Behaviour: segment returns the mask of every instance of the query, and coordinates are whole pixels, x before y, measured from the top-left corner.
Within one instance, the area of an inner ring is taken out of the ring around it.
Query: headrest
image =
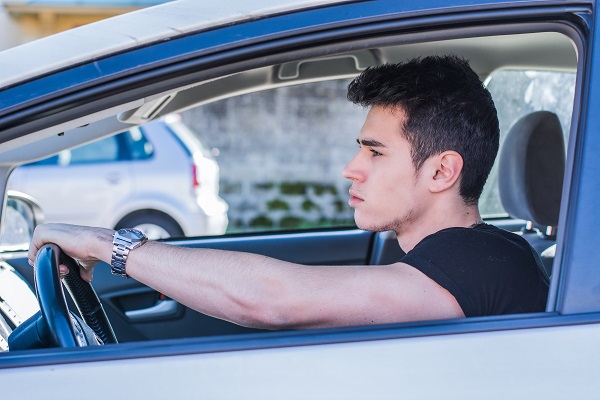
[[[501,201],[506,211],[513,217],[530,221],[539,226],[558,226],[558,221],[565,164],[565,148],[561,124],[555,113],[540,111],[526,115],[514,124],[503,143],[500,154],[499,165],[499,188]]]

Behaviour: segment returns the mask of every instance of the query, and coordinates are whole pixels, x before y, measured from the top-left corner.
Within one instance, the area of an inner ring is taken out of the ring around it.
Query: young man
[[[478,210],[477,202],[498,150],[499,130],[495,107],[490,95],[465,60],[452,56],[417,59],[401,64],[369,68],[350,84],[348,99],[371,109],[358,137],[359,152],[344,169],[344,176],[352,181],[349,204],[355,208],[355,221],[360,228],[375,231],[394,230],[406,256],[391,266],[303,266],[253,254],[205,249],[192,249],[145,241],[135,232],[54,224],[37,227],[29,253],[30,263],[43,243],[56,243],[69,255],[81,262],[83,279],[91,280],[93,267],[100,260],[110,264],[114,273],[131,277],[200,312],[243,325],[262,328],[307,328],[358,325],[541,311],[545,308],[548,286],[537,256],[524,239],[483,223]]]

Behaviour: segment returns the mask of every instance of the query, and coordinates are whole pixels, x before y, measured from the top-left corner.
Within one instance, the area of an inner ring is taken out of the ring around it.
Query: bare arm
[[[150,242],[130,253],[127,263],[127,273],[139,281],[200,312],[247,326],[271,329],[288,328],[307,328],[375,324],[419,320],[464,317],[463,312],[453,296],[419,271],[408,265],[399,263],[387,266],[309,266],[294,264],[255,254],[207,249],[192,249],[154,242]],[[89,270],[99,260],[110,263],[113,231],[64,225],[47,225],[37,229],[29,255],[31,260],[43,243],[55,242],[68,254],[82,261]]]

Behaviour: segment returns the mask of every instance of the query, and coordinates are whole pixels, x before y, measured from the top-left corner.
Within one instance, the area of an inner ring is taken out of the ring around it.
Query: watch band
[[[111,261],[111,273],[114,275],[128,278],[130,277],[126,274],[126,270],[125,268],[127,259],[130,249],[124,245],[120,243],[116,243],[113,240],[113,249]]]
[[[123,229],[116,231],[113,237],[113,248],[111,262],[111,274],[122,277],[129,278],[129,276],[126,272],[126,265],[129,254],[130,251],[141,246],[147,241],[147,237],[141,232],[135,229]]]

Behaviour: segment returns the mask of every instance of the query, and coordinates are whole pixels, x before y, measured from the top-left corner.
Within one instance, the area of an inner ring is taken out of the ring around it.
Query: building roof
[[[98,7],[106,6],[107,7],[147,7],[167,2],[168,0],[8,0],[4,2],[7,5],[24,6],[61,7],[79,7],[77,6],[85,7],[89,6]]]

